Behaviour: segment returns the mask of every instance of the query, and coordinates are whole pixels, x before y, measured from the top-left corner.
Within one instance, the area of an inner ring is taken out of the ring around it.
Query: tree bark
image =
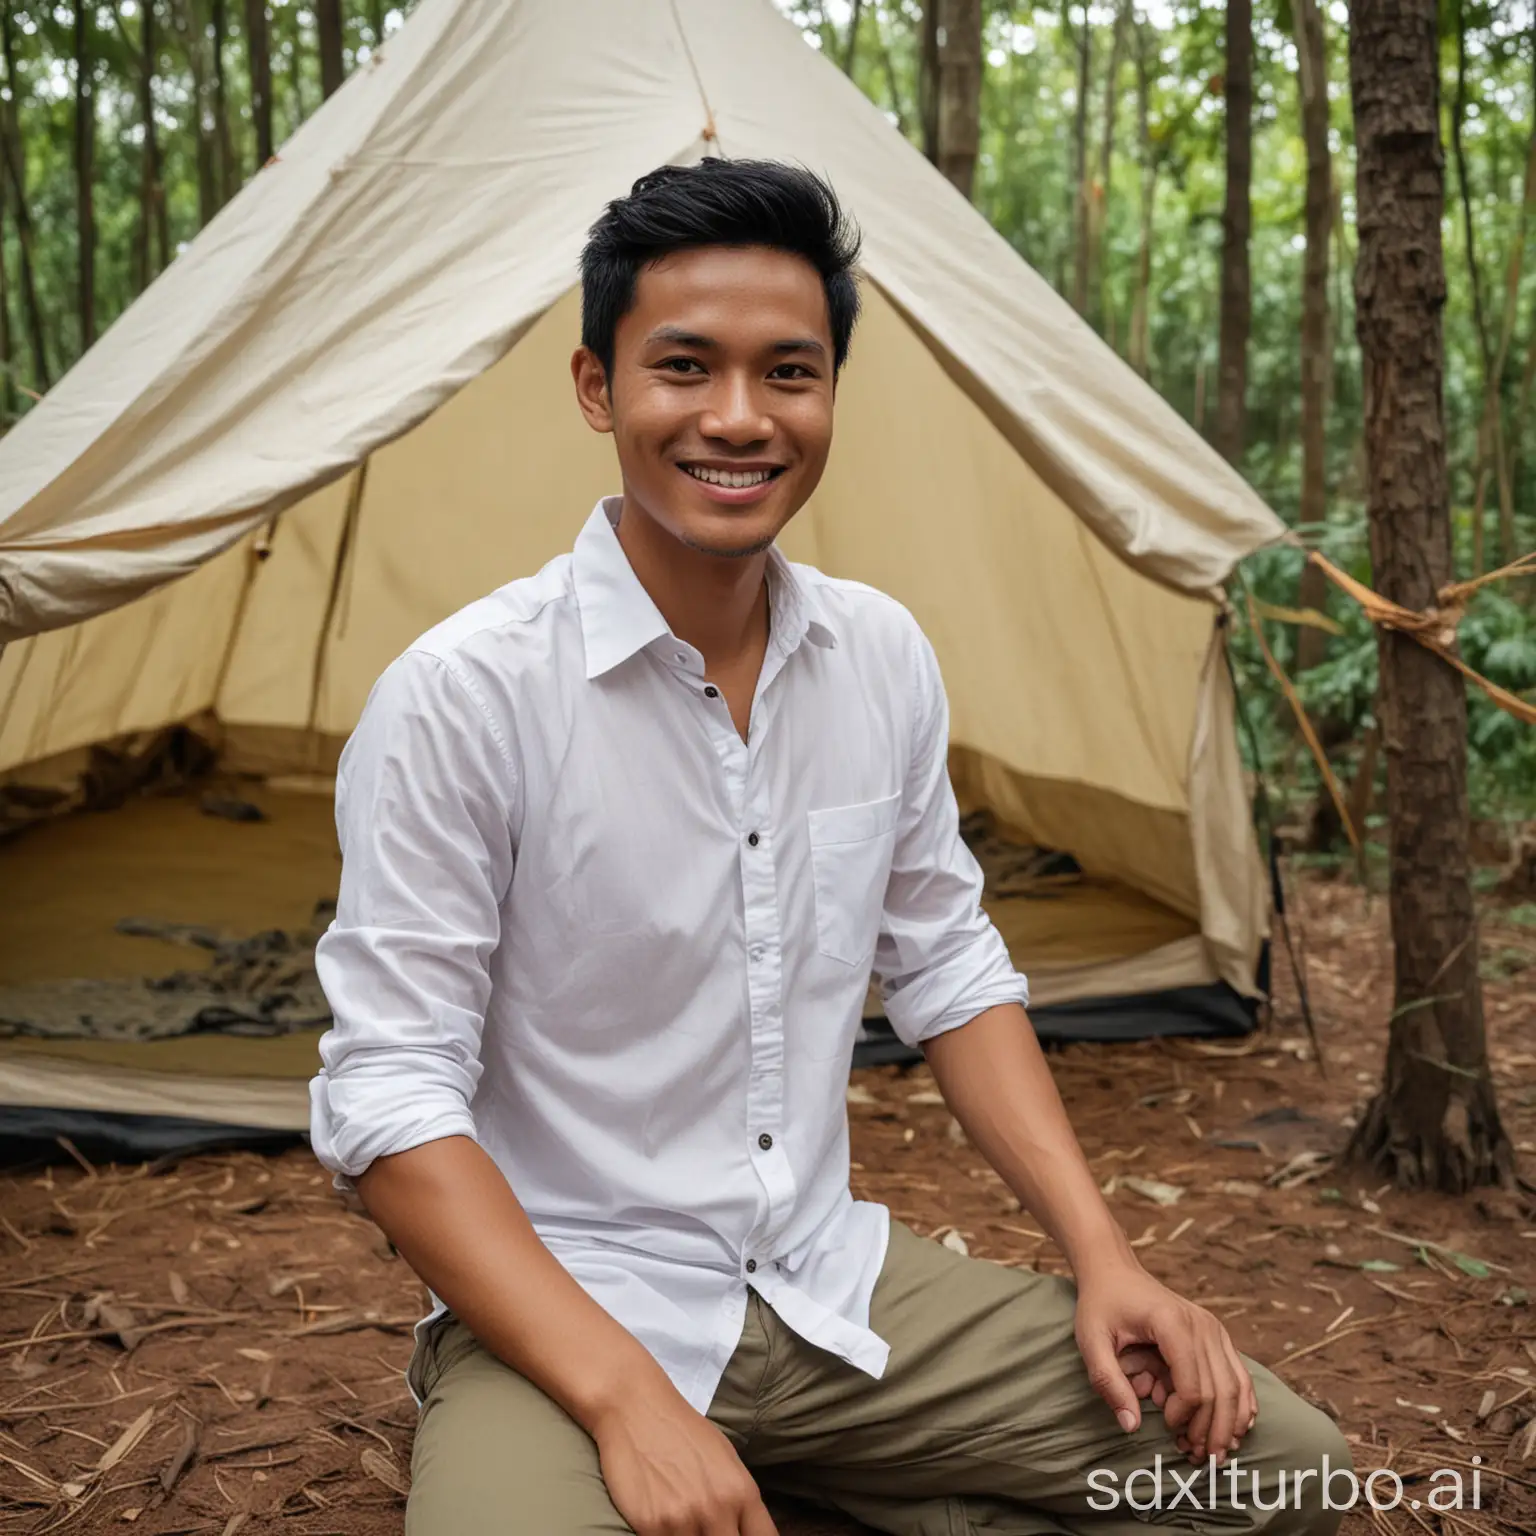
[[[268,16],[264,0],[245,0],[245,18],[247,53],[250,82],[252,118],[255,130],[257,172],[267,164],[274,152],[270,47]]]
[[[1386,772],[1395,993],[1382,1092],[1369,1104],[1351,1143],[1351,1153],[1386,1172],[1398,1185],[1456,1191],[1513,1178],[1513,1153],[1499,1120],[1487,1063],[1470,861],[1466,766],[1467,714],[1464,683],[1450,666],[1405,635],[1378,630],[1382,735]],[[1445,279],[1441,227],[1444,204],[1444,157],[1440,134],[1436,0],[1354,0],[1348,37],[1357,153],[1358,258],[1356,272],[1357,333],[1362,357],[1368,515],[1374,584],[1383,595],[1415,611],[1430,608],[1452,571],[1443,396]]]
[[[10,0],[0,0],[0,50],[9,100],[0,111],[0,122],[3,126],[5,173],[9,183],[17,225],[22,296],[35,382],[39,392],[46,391],[51,383],[44,324],[35,278],[35,238],[26,186],[25,161],[20,132],[19,111],[19,77],[15,66],[13,10]]]
[[[1332,355],[1328,288],[1332,207],[1326,36],[1319,0],[1292,0],[1298,57],[1298,86],[1307,165],[1301,337],[1301,398],[1302,478],[1299,521],[1303,532],[1320,533],[1326,517],[1326,435]],[[1323,610],[1327,603],[1328,583],[1320,568],[1304,562],[1298,592],[1298,607]],[[1320,663],[1326,656],[1328,633],[1312,626],[1301,626],[1297,639],[1297,669],[1302,672]]]
[[[215,133],[218,152],[220,203],[226,203],[236,194],[243,179],[242,159],[237,156],[230,125],[225,60],[227,37],[227,17],[226,0],[211,0],[213,90]]]
[[[181,41],[192,80],[196,166],[200,228],[206,226],[218,210],[220,203],[216,137],[210,87],[206,35],[197,0],[172,0],[172,22]]]
[[[972,196],[975,169],[979,151],[980,97],[982,70],[982,0],[938,0],[937,76],[937,167],[968,199]]]
[[[16,417],[17,392],[13,371],[13,352],[9,282],[5,255],[4,226],[7,201],[4,195],[4,178],[0,175],[0,430],[7,430]],[[0,135],[4,134],[3,118],[0,118]]]
[[[1234,465],[1241,462],[1246,440],[1246,401],[1251,310],[1250,258],[1253,72],[1252,0],[1229,0],[1225,15],[1226,57],[1225,91],[1226,111],[1226,176],[1220,294],[1215,443],[1219,451]]]
[[[1071,188],[1072,268],[1072,303],[1079,314],[1085,313],[1088,301],[1090,240],[1087,173],[1087,136],[1093,36],[1091,16],[1085,4],[1080,32],[1074,30],[1070,18],[1071,0],[1063,0],[1062,11],[1063,28],[1076,53],[1076,97],[1073,125]]]
[[[158,46],[155,22],[155,0],[139,0],[141,23],[139,102],[142,126],[138,287],[145,288],[169,261],[169,237],[167,207],[162,179],[157,129],[155,120],[154,93]]]
[[[308,116],[303,67],[304,41],[304,28],[301,13],[297,6],[287,11],[290,47],[284,51],[279,44],[280,57],[285,51],[288,68],[288,83],[292,98],[292,111],[289,132],[295,131]]]
[[[1137,124],[1141,182],[1140,191],[1140,233],[1127,354],[1130,365],[1145,378],[1150,375],[1150,300],[1155,204],[1161,157],[1153,143],[1150,120],[1151,73],[1154,60],[1154,47],[1145,18],[1138,17],[1133,20],[1136,46]]]
[[[323,98],[329,98],[342,84],[344,76],[344,57],[342,0],[317,0],[316,9],[322,90]]]
[[[853,68],[856,56],[863,5],[863,0],[854,0],[842,64],[843,72],[851,79],[853,75]]]
[[[94,60],[91,31],[92,7],[83,0],[76,0],[74,19],[74,57],[75,79],[74,132],[77,226],[77,298],[81,353],[91,346],[96,338],[94,161],[95,143]]]
[[[383,43],[385,35],[386,17],[387,8],[383,0],[369,0],[369,23],[373,46],[375,49]]]
[[[1129,18],[1129,0],[1122,0],[1114,21],[1111,51],[1105,80],[1101,139],[1098,166],[1090,204],[1091,220],[1089,293],[1097,305],[1101,333],[1114,345],[1114,327],[1111,302],[1107,289],[1107,241],[1116,120],[1119,101],[1119,78],[1125,43],[1125,33]]]
[[[939,122],[938,101],[940,10],[941,0],[924,0],[921,19],[918,80],[923,153],[937,167],[939,150],[938,126]]]

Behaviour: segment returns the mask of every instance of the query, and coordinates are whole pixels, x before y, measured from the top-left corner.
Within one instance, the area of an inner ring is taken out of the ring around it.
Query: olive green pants
[[[892,1346],[886,1374],[878,1381],[798,1338],[753,1292],[742,1335],[709,1411],[761,1485],[838,1509],[890,1536],[1076,1536],[1143,1536],[1149,1523],[1180,1531],[1332,1536],[1343,1511],[1324,1507],[1322,1473],[1328,1471],[1330,1500],[1345,1503],[1351,1454],[1335,1424],[1251,1360],[1260,1413],[1235,1459],[1238,1478],[1218,1472],[1214,1504],[1208,1470],[1195,1470],[1177,1451],[1157,1409],[1145,1403],[1141,1428],[1127,1436],[1089,1383],[1074,1337],[1074,1289],[1068,1281],[960,1256],[893,1220],[889,1250],[871,1302],[871,1327]],[[618,1536],[631,1530],[608,1499],[594,1443],[553,1401],[478,1345],[462,1324],[449,1321],[430,1332],[412,1363],[413,1381],[424,1401],[415,1443],[406,1536]]]

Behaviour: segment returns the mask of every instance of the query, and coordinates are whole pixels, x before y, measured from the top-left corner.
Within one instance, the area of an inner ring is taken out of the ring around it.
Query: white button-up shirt
[[[474,1138],[500,1167],[543,1241],[586,1291],[649,1349],[691,1405],[705,1412],[741,1331],[750,1286],[802,1337],[879,1377],[889,1350],[867,1323],[888,1234],[887,1208],[851,1198],[845,1090],[871,970],[897,1036],[914,1046],[1028,990],[981,904],[982,872],[961,839],[947,767],[947,706],[935,655],[909,611],[880,591],[768,554],[770,637],[743,742],[698,650],[673,636],[618,544],[616,498],[596,508],[570,553],[464,609],[420,639],[380,677],[341,760],[336,799],[344,866],[335,921],[318,946],[317,967],[335,1016],[312,1087],[312,1143],[325,1166],[354,1177],[376,1158],[454,1134]]]

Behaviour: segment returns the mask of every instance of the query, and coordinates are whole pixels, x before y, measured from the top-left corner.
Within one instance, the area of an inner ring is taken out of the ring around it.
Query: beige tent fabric
[[[0,641],[77,621],[196,568],[259,522],[411,426],[489,366],[570,283],[583,233],[604,202],[654,165],[711,151],[796,159],[828,173],[857,213],[866,235],[868,272],[1035,472],[1134,568],[1185,591],[1211,590],[1246,552],[1281,535],[1279,522],[1151,389],[1140,382],[843,76],[811,51],[767,0],[522,0],[494,7],[467,0],[426,0],[403,31],[326,106],[0,446]]]
[[[1284,530],[1235,473],[1103,343],[767,0],[424,0],[409,23],[300,133],[0,447],[0,642],[0,772],[193,715],[218,721],[234,759],[274,769],[326,769],[384,664],[453,608],[565,551],[597,497],[616,489],[611,447],[579,420],[564,367],[579,332],[573,277],[582,235],[603,204],[656,164],[717,152],[797,160],[828,173],[865,231],[866,311],[839,394],[837,443],[822,487],[781,540],[786,554],[883,588],[910,606],[936,645],[951,698],[956,788],[1029,838],[1074,852],[1090,875],[1139,890],[1204,937],[1165,944],[1155,975],[1227,980],[1249,991],[1265,908],[1220,652],[1215,591],[1237,561]],[[1136,978],[1100,968],[1098,994]]]

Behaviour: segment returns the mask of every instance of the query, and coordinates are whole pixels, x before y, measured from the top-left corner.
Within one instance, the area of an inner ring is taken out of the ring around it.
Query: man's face
[[[592,427],[614,435],[627,500],[680,542],[710,555],[747,556],[765,549],[811,495],[822,475],[831,443],[833,418],[833,353],[825,291],[815,267],[796,255],[766,248],[712,246],[674,253],[641,271],[634,304],[617,326],[612,379],[584,347],[572,363],[581,408]]]

